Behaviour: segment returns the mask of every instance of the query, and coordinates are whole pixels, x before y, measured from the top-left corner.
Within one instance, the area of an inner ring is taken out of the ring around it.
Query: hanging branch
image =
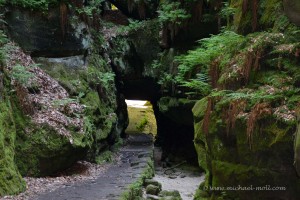
[[[67,6],[63,1],[60,5],[60,21],[62,33],[63,39],[64,39],[66,31],[66,26],[68,18],[67,14],[68,10]]]

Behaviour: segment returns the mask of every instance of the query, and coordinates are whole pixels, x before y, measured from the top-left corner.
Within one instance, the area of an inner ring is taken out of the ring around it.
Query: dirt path
[[[90,180],[85,182],[77,183],[71,185],[67,185],[52,192],[47,193],[39,196],[34,199],[41,200],[70,200],[74,199],[95,200],[115,200],[119,199],[126,190],[130,184],[138,180],[142,174],[144,170],[148,167],[148,161],[152,158],[153,152],[153,146],[152,137],[146,135],[141,134],[133,136],[129,136],[126,146],[121,149],[119,154],[121,158],[119,162],[112,165],[108,168],[106,172],[94,180]]]

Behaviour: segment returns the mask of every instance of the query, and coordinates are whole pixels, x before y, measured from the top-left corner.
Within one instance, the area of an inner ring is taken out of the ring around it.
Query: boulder
[[[157,195],[159,192],[160,191],[159,186],[154,185],[150,184],[146,187],[146,193],[152,195]]]
[[[160,191],[162,188],[161,182],[160,184],[158,181],[151,179],[145,179],[144,184],[145,188],[146,187],[149,185],[153,185],[158,187]]]
[[[169,191],[163,190],[165,191],[161,191],[159,194],[159,197],[162,197],[159,199],[164,200],[182,200],[181,196],[179,192],[180,191],[175,190],[171,191]]]

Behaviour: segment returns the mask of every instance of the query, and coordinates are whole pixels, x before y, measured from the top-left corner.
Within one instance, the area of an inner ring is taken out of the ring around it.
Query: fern
[[[30,72],[23,66],[18,64],[19,65],[15,65],[12,69],[12,73],[11,74],[12,78],[18,82],[20,84],[26,86],[30,86],[29,79],[35,76]]]
[[[219,65],[224,66],[228,63],[231,56],[237,53],[238,47],[243,45],[246,41],[246,38],[233,32],[229,31],[226,31],[217,35],[213,35],[209,38],[206,38],[199,41],[199,47],[194,50],[190,51],[185,55],[178,56],[174,59],[178,64],[178,72],[174,79],[181,85],[188,88],[200,94],[208,94],[211,88],[209,84],[208,72],[212,64],[218,60],[222,63]]]
[[[191,15],[187,13],[186,9],[180,8],[180,2],[163,2],[160,7],[160,10],[157,11],[159,15],[158,16],[159,21],[163,24],[166,24],[171,23],[180,25],[183,21],[191,17]]]

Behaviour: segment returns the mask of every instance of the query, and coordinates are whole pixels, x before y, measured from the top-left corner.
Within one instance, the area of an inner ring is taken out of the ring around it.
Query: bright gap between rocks
[[[151,134],[156,137],[157,131],[157,126],[152,104],[148,101],[144,100],[128,100],[126,99],[125,101],[127,105],[128,116],[129,120],[129,124],[126,130],[125,131],[126,134],[131,134],[142,133]]]

